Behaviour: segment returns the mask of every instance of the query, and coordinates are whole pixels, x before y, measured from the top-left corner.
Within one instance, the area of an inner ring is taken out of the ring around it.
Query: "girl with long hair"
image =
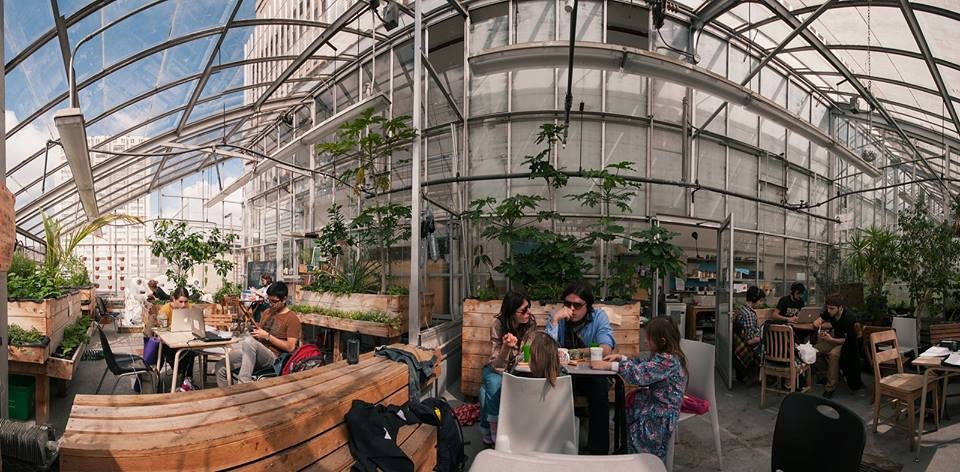
[[[534,378],[542,378],[547,379],[551,386],[556,387],[556,378],[560,375],[561,369],[559,358],[559,344],[551,337],[546,333],[542,331],[538,331],[534,335],[530,350],[530,376]]]
[[[676,326],[669,317],[655,317],[646,326],[649,347],[654,353],[649,359],[631,358],[618,354],[608,355],[604,360],[590,362],[593,369],[608,369],[618,372],[627,383],[649,387],[636,391],[633,402],[627,406],[627,413],[629,433],[628,446],[629,453],[652,453],[665,461],[670,440],[676,429],[687,379],[686,358],[680,347],[680,335]]]
[[[481,408],[480,427],[484,444],[493,445],[496,435],[502,379],[502,374],[506,369],[515,364],[521,353],[522,346],[530,343],[536,328],[536,322],[530,311],[531,305],[529,299],[521,293],[511,291],[506,294],[502,302],[500,311],[491,327],[490,340],[492,344],[492,352],[482,371],[482,385],[480,391]]]

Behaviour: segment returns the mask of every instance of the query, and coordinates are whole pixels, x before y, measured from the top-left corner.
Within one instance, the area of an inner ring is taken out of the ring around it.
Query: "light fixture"
[[[260,161],[255,168],[249,171],[208,201],[204,206],[211,208],[250,181],[256,176],[278,165],[277,160],[282,160],[293,155],[299,149],[317,142],[322,138],[334,134],[341,125],[360,116],[367,108],[373,108],[376,112],[385,109],[389,106],[390,101],[385,94],[380,93],[348,107],[305,132],[302,136],[286,144],[271,155],[272,159]]]
[[[55,113],[54,120],[60,136],[60,140],[77,189],[80,201],[88,220],[92,220],[100,216],[94,190],[93,174],[89,154],[84,116],[79,108],[66,108]]]

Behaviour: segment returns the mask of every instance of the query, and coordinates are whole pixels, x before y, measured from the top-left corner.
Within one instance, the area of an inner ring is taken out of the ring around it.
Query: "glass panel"
[[[588,111],[601,111],[601,84],[602,76],[601,71],[597,70],[575,69],[573,76],[573,94],[574,102],[572,108],[574,110],[578,110],[580,101],[584,103],[584,109]],[[559,93],[561,97],[565,97],[567,92],[567,68],[559,68],[558,73]]]
[[[605,126],[605,162],[609,164],[625,161],[633,163],[636,175],[642,176],[646,174],[646,143],[647,131],[645,127],[635,126],[613,122],[607,122]],[[646,215],[646,210],[646,185],[637,191],[630,204],[632,212],[622,212],[616,208],[611,208],[611,214],[623,214]]]
[[[512,104],[512,111],[537,110],[549,110],[554,108],[555,100],[554,94],[555,90],[554,76],[555,70],[551,68],[546,69],[520,70],[513,72],[512,91],[513,95]],[[574,110],[578,109],[574,105]]]
[[[7,113],[6,124],[8,130],[59,95],[67,92],[66,78],[64,72],[63,60],[58,43],[55,39],[48,42],[37,51],[31,55],[5,76],[5,83],[6,91],[5,98],[7,111],[13,114]]]
[[[64,100],[23,128],[16,133],[8,136],[5,141],[6,151],[7,168],[11,169],[39,151],[45,148],[47,140],[60,138],[53,121],[53,115],[59,110],[67,107],[67,101]],[[7,110],[7,126],[10,126],[11,112]],[[11,96],[10,90],[8,90],[7,97]],[[34,178],[40,177],[39,171]],[[35,159],[33,163],[40,162]],[[26,166],[31,168],[33,164]],[[43,159],[41,154],[39,159]]]
[[[527,0],[514,2],[515,10],[516,33],[515,43],[521,43],[541,41],[550,41],[555,39],[556,17],[556,0]]]
[[[677,181],[681,179],[682,167],[681,149],[682,145],[680,134],[672,130],[667,130],[655,127],[653,131],[652,162],[653,175],[662,179]],[[651,212],[655,214],[660,213],[675,215],[681,215],[685,213],[684,204],[685,191],[673,186],[651,185]]]
[[[601,128],[600,123],[593,121],[581,121],[574,118],[571,121],[567,147],[558,150],[560,166],[570,169],[599,169],[604,165],[600,162],[601,150]],[[579,212],[591,214],[599,214],[600,208],[592,209],[581,206],[579,202],[571,200],[567,196],[588,191],[592,186],[592,182],[585,179],[574,178],[569,180],[568,185],[557,192],[557,209],[561,212]]]
[[[730,176],[728,190],[744,195],[756,197],[757,193],[758,169],[758,158],[754,155],[748,154],[733,148],[729,148],[729,172]],[[728,197],[728,211],[735,215],[737,227],[748,229],[757,229],[757,203],[753,201],[735,197]]]
[[[596,0],[579,0],[576,30],[577,36],[577,41],[590,41],[599,42],[603,41],[603,2]],[[569,40],[570,34],[570,15],[563,13],[559,15],[560,20],[559,25],[559,40]]]
[[[725,188],[726,172],[726,148],[717,142],[707,139],[699,139],[697,150],[697,178],[700,184],[720,188]],[[722,194],[709,191],[697,191],[694,197],[694,215],[699,218],[721,221],[725,218],[724,209],[724,198]],[[736,221],[734,225],[740,225]]]
[[[54,19],[49,2],[31,2],[20,0],[4,0],[3,4],[4,14],[4,56],[6,61],[10,60],[38,39],[44,33],[54,28]]]
[[[197,82],[195,80],[177,86],[143,99],[111,114],[92,124],[88,123],[87,130],[88,136],[101,135],[113,135],[121,132],[145,120],[159,115],[184,105]]]
[[[606,71],[607,102],[606,111],[615,114],[623,114],[633,116],[647,116],[647,79],[642,76],[614,71]]]
[[[482,123],[471,124],[469,144],[470,155],[468,161],[468,175],[472,176],[501,174],[506,171],[507,139],[507,125],[493,120],[488,120]],[[469,191],[470,199],[492,196],[499,198],[506,196],[505,187],[502,181],[493,180],[489,181],[477,181],[470,184]]]
[[[809,177],[805,174],[792,169],[788,169],[787,186],[787,202],[791,204],[797,204],[810,201],[809,192]],[[786,235],[804,237],[808,237],[809,217],[803,214],[793,211],[787,211],[786,230]]]
[[[522,163],[526,157],[539,153],[542,147],[534,142],[539,132],[542,121],[536,120],[516,120],[511,122],[511,152],[510,173],[517,173],[529,172],[528,167]],[[511,195],[541,195],[548,198],[543,181],[539,179],[513,179],[509,182]],[[552,208],[549,201],[539,209],[544,210]],[[569,183],[574,184],[578,179],[570,179]]]
[[[760,265],[762,273],[760,287],[767,292],[768,303],[772,305],[776,303],[777,299],[787,293],[786,287],[788,285],[784,283],[784,241],[782,237],[778,237],[765,235],[759,235],[760,246]]]
[[[629,5],[618,2],[608,2],[606,41],[609,44],[617,44],[644,50],[648,50],[648,40],[649,10],[636,5]]]
[[[760,187],[760,197],[770,202],[782,202],[785,198],[784,165],[781,160],[770,157],[762,157],[760,161],[764,162],[763,175]],[[784,234],[784,209],[769,205],[761,204],[760,217],[760,229],[777,234]]]

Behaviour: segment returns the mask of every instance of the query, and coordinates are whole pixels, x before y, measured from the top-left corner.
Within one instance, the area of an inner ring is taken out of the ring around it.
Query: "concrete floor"
[[[867,443],[864,453],[865,461],[882,466],[882,470],[921,471],[956,471],[960,462],[960,397],[948,399],[947,408],[953,419],[942,421],[941,428],[926,435],[918,453],[910,453],[906,435],[899,431],[891,431],[888,426],[881,425],[879,434],[872,433],[872,389],[854,394],[841,385],[834,399],[858,413],[867,427]],[[768,471],[772,435],[781,397],[768,395],[766,408],[759,409],[759,387],[746,388],[736,384],[731,391],[718,384],[717,388],[724,470],[740,471]],[[680,424],[675,459],[675,471],[704,471],[719,470],[712,437],[712,430],[708,419],[697,417]],[[51,421],[59,436],[64,431],[74,395],[94,393],[105,368],[104,360],[82,362],[73,380],[67,384],[65,398],[52,398]],[[107,332],[114,352],[139,352],[142,348],[142,337],[137,333],[116,335],[108,325]],[[477,426],[465,427],[467,455],[472,458],[483,448]],[[462,402],[458,385],[454,385],[443,394],[455,406]],[[116,394],[132,394],[131,383],[124,378],[117,389]],[[108,393],[115,378],[107,372],[102,391]],[[949,393],[960,393],[960,384],[954,382]],[[865,373],[862,378],[867,385],[872,386],[873,378]],[[89,349],[99,349],[99,342],[94,338]],[[819,395],[823,388],[815,385],[814,393]],[[931,431],[933,427],[928,421],[927,431]],[[164,381],[169,385],[169,377]]]

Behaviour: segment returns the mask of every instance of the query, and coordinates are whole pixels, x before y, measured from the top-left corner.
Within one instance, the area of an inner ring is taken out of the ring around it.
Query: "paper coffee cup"
[[[603,359],[603,353],[602,348],[598,347],[591,347],[590,350],[590,360],[593,361],[599,361]]]

